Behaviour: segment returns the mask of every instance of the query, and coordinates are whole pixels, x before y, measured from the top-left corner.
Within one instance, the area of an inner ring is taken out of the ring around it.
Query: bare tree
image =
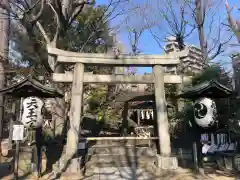
[[[189,13],[187,7],[187,2],[185,1],[180,1],[176,0],[172,1],[168,0],[166,0],[162,3],[164,3],[164,8],[159,8],[159,16],[163,18],[164,22],[165,21],[168,28],[167,36],[172,36],[176,38],[176,43],[177,41],[180,50],[183,50],[185,46],[184,40],[189,36],[190,36],[195,29],[195,25],[192,25],[189,19]],[[159,30],[162,29],[158,24]]]
[[[132,54],[135,55],[139,54],[140,53],[140,49],[138,47],[140,38],[144,30],[144,28],[143,28],[138,31],[135,29],[129,29],[128,35],[129,41],[131,45]]]
[[[188,2],[179,0],[165,0],[161,1],[152,1],[145,5],[139,7],[139,11],[141,11],[142,19],[143,17],[143,22],[145,26],[145,30],[149,32],[158,44],[160,48],[164,50],[163,46],[162,45],[169,36],[172,36],[176,38],[176,41],[179,45],[180,49],[184,49],[184,40],[194,31],[195,27],[195,26],[190,23],[189,20],[188,15],[189,17],[189,11],[187,10],[188,6],[187,7]]]
[[[229,26],[231,30],[232,30],[236,37],[239,43],[240,43],[240,21],[238,20],[234,20],[232,16],[231,12],[233,8],[230,8],[227,0],[226,1],[225,6],[227,11],[228,19]]]
[[[198,31],[199,40],[201,49],[202,50],[204,63],[207,64],[213,59],[217,57],[220,54],[224,52],[224,45],[228,43],[231,40],[232,36],[225,40],[222,40],[221,37],[222,30],[221,26],[221,22],[218,23],[218,27],[215,22],[215,18],[216,14],[221,3],[221,1],[217,1],[213,2],[210,0],[195,0],[195,4],[192,9],[193,15]],[[214,28],[214,34],[216,34],[216,36],[213,40],[213,42],[212,46],[209,46],[209,41],[207,40],[211,37],[206,36],[206,28],[210,28],[209,29],[209,36],[212,31],[213,26]],[[206,19],[209,18],[210,20],[210,24],[208,24],[208,27],[206,27]]]
[[[175,37],[180,49],[184,49],[186,39],[191,36],[196,36],[196,33],[199,39],[200,45],[201,51],[202,49],[204,63],[206,64],[216,57],[220,54],[224,52],[226,44],[231,40],[231,36],[227,37],[223,37],[224,30],[220,20],[220,15],[218,9],[221,3],[221,0],[217,0],[213,1],[209,0],[165,0],[155,3],[152,1],[148,4],[152,4],[150,8],[152,16],[158,17],[150,21],[148,16],[144,16],[145,22],[150,22],[152,25],[152,27],[148,29],[160,47],[164,50],[162,46],[166,39],[166,37],[171,36]],[[151,21],[155,21],[154,23]]]

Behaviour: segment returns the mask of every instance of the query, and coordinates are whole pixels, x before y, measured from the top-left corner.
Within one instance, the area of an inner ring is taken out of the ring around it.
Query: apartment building
[[[202,70],[204,65],[203,62],[202,53],[200,49],[193,45],[185,45],[184,49],[181,51],[185,51],[186,55],[180,58],[181,62],[181,68],[174,67],[168,66],[170,67],[165,67],[165,72],[173,74],[179,72],[185,73],[187,72],[198,73]],[[179,52],[180,50],[180,49],[175,37],[169,37],[167,40],[167,42],[164,48],[166,53],[169,54],[173,53],[174,52]]]

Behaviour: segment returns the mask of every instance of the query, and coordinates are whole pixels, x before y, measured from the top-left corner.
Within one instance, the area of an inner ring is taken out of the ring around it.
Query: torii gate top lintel
[[[171,53],[171,55],[138,55],[134,56],[122,54],[118,55],[114,55],[102,53],[83,53],[67,51],[55,48],[48,46],[47,49],[49,54],[56,55],[58,56],[57,60],[58,62],[67,63],[75,63],[92,64],[108,66],[122,66],[151,67],[155,65],[171,66],[175,66],[179,64],[180,62],[179,57],[185,56],[187,52],[183,51],[179,52]]]
[[[179,57],[185,56],[185,52],[176,52],[175,55],[139,55],[135,56],[123,55],[115,56],[107,54],[99,53],[84,53],[72,52],[59,49],[48,46],[48,53],[57,56],[57,62],[60,63],[71,63],[71,64],[75,63],[88,64],[100,66],[102,65],[107,66],[127,66],[148,67],[152,67],[156,65],[165,66],[177,66],[180,62]],[[83,83],[87,83],[100,84],[98,83],[107,84],[130,84],[128,83],[137,84],[154,84],[154,78],[152,74],[142,75],[95,75],[85,73],[83,79]],[[178,75],[164,74],[164,83],[177,84],[184,82],[189,81],[189,77],[184,77],[182,78]],[[53,73],[53,80],[56,82],[73,82],[73,76],[72,72],[64,73]]]

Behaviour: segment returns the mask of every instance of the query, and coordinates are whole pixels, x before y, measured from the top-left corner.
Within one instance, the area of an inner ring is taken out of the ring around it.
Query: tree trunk
[[[207,43],[205,39],[205,36],[203,27],[198,26],[200,27],[198,27],[199,37],[200,45],[203,56],[203,59],[205,64],[208,63],[208,56],[207,47]]]
[[[55,98],[52,102],[52,111],[53,109],[52,116],[52,121],[54,124],[54,135],[57,139],[59,136],[61,140],[62,139],[63,131],[65,123],[65,103],[63,98]],[[63,66],[62,64],[55,67],[54,73],[63,73],[64,71]],[[57,89],[59,85],[58,84],[54,84],[54,85]]]
[[[204,27],[204,16],[206,16],[207,15],[203,13],[206,11],[206,7],[203,7],[203,3],[202,0],[197,0],[195,1],[196,7],[196,21],[198,30],[200,45],[203,56],[204,63],[208,63],[208,51],[207,42],[205,38]]]
[[[8,15],[6,10],[2,9],[0,9],[0,89],[4,88],[5,83],[4,70],[4,63],[7,61],[8,57],[9,38],[9,25],[10,20],[9,15]],[[0,142],[2,138],[3,124],[4,104],[4,98],[1,94],[0,97]],[[7,0],[1,0],[4,2],[2,2],[5,6],[9,6],[9,1]]]
[[[72,88],[71,108],[70,113],[70,128],[67,134],[67,142],[66,146],[65,153],[63,153],[60,159],[54,166],[54,175],[57,177],[66,169],[69,162],[77,152],[78,148],[79,138],[81,128],[80,126],[81,122],[82,110],[83,87],[83,85],[84,65],[80,63],[77,63],[74,68],[74,74]]]

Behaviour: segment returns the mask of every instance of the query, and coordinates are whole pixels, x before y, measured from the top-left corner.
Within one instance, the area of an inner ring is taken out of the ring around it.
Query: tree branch
[[[150,27],[150,23],[149,25],[147,18],[145,16],[144,18],[147,24],[148,28],[149,31],[157,43],[159,47],[163,50],[164,50],[165,54],[166,52],[166,51],[164,47],[162,47],[162,46],[159,39],[161,39],[159,37],[154,34]]]
[[[17,12],[16,14],[11,8],[10,5],[8,7],[2,0],[0,3],[0,8],[4,9],[5,10],[9,13],[13,14],[13,15],[17,16]]]
[[[228,0],[227,2],[226,0],[225,6],[227,11],[228,17],[228,21],[230,26],[238,40],[239,44],[240,42],[240,34],[239,27],[235,20],[232,18],[231,11],[229,8]]]
[[[223,46],[229,42],[232,38],[233,37],[232,35],[229,39],[224,42],[219,44],[216,53],[215,51],[215,55],[214,53],[210,58],[210,60],[212,60],[218,56],[220,54],[224,52]]]
[[[67,22],[62,12],[62,5],[60,0],[54,0],[54,6],[57,13],[59,17],[60,23],[63,28],[66,29],[67,23]]]
[[[28,9],[24,12],[26,13],[30,12],[32,10],[37,6],[37,3],[38,5],[41,0],[39,0],[30,7],[29,5],[26,7],[29,7],[25,9]],[[28,3],[26,2],[25,2],[26,4]],[[42,1],[42,3],[43,3],[43,2]],[[42,4],[41,3],[41,5],[42,5]]]
[[[186,38],[192,34],[192,32],[197,28],[195,27],[197,26],[193,25],[192,29],[183,37]]]
[[[82,11],[84,7],[84,6],[88,4],[89,5],[93,5],[95,1],[93,0],[88,1],[90,0],[79,0],[73,4],[72,7],[76,7],[72,10],[71,14],[71,18],[70,16],[67,27],[69,27],[76,18]]]
[[[38,21],[41,16],[43,12],[45,0],[41,0],[41,7],[38,13],[36,14],[38,15],[32,16],[32,20],[31,18],[30,23],[34,23]],[[35,6],[34,4],[33,7],[29,8],[29,11],[34,8],[37,4],[36,2]],[[40,1],[36,1],[38,2]]]
[[[83,9],[85,4],[82,4],[80,5],[73,11],[72,15],[69,19],[67,26],[68,28],[80,13]]]
[[[26,9],[30,9],[30,7],[27,0],[23,0],[26,6],[25,7]]]
[[[92,31],[92,32],[86,41],[85,41],[80,50],[80,52],[82,52],[87,43],[91,40],[92,37],[96,34],[97,30],[96,30]]]
[[[53,39],[51,43],[52,43],[56,44],[57,42],[58,36],[59,38],[59,33],[61,26],[58,13],[57,12],[54,7],[53,7],[51,3],[47,3],[50,7],[54,13],[56,17],[57,25],[55,34]]]
[[[61,5],[62,9],[61,7],[63,16],[65,19],[65,20],[68,19],[68,9],[69,11],[70,3],[71,3],[70,0],[63,0],[62,3],[62,7]]]
[[[39,21],[38,22],[37,20],[36,25],[43,36],[47,44],[50,44],[51,42],[46,32],[43,27]]]

